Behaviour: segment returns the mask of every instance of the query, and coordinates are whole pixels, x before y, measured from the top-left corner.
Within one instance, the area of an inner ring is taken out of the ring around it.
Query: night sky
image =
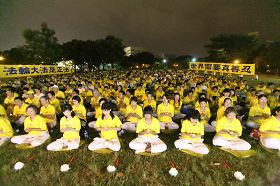
[[[280,40],[280,11],[277,7],[274,0],[0,0],[0,50],[6,50],[23,44],[24,40],[22,36],[22,31],[27,28],[39,29],[42,22],[46,22],[50,28],[55,30],[60,43],[74,39],[91,40],[99,39],[111,34],[122,39],[125,45],[137,46],[143,47],[156,54],[162,53],[173,54],[190,54],[199,57],[203,57],[206,53],[204,46],[209,43],[209,38],[222,33],[227,33],[231,34],[240,33],[246,34],[257,30],[265,40]]]

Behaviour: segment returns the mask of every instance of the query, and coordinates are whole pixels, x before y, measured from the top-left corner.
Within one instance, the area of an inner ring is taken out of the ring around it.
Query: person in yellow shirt
[[[16,104],[14,107],[12,116],[9,116],[10,121],[11,121],[17,124],[18,125],[23,125],[24,121],[26,117],[26,110],[28,106],[27,104],[23,102],[23,98],[19,97],[17,97],[14,99]]]
[[[65,94],[61,91],[60,91],[58,86],[57,85],[53,85],[55,86],[52,86],[52,89],[55,93],[55,97],[61,101],[64,101],[65,97]]]
[[[153,108],[153,112],[156,113],[156,101],[155,101],[151,92],[147,91],[146,96],[146,98],[143,104],[143,106],[144,108],[148,106],[151,106]]]
[[[205,132],[213,132],[215,131],[215,127],[209,124],[209,122],[211,115],[210,109],[207,106],[207,102],[208,102],[206,98],[200,98],[199,100],[200,106],[197,108],[195,108],[199,111],[201,118],[201,123],[205,124],[204,125],[204,128]]]
[[[91,106],[92,109],[96,110],[96,109],[99,105],[99,100],[103,97],[101,96],[100,96],[99,92],[96,88],[93,92],[93,97],[92,97],[90,102]]]
[[[148,106],[144,108],[144,118],[138,121],[136,132],[139,136],[137,138],[132,140],[129,144],[129,147],[134,150],[135,150],[136,155],[138,153],[144,152],[153,153],[159,153],[165,151],[167,148],[166,144],[157,136],[160,132],[160,125],[158,119],[154,118],[153,115],[153,108],[150,106]]]
[[[251,128],[259,128],[260,125],[264,123],[267,118],[271,115],[271,111],[269,107],[267,105],[267,97],[264,95],[259,95],[258,98],[258,104],[254,106],[251,107],[249,111],[249,117],[247,122],[247,126]]]
[[[95,128],[96,121],[102,114],[102,110],[101,108],[103,103],[107,102],[106,98],[101,98],[99,101],[99,107],[96,107],[96,109],[93,113],[92,111],[92,115],[89,116],[93,116],[94,115],[96,120],[94,121],[89,122],[88,125],[90,128]]]
[[[77,117],[70,104],[66,104],[62,106],[62,111],[64,115],[65,116],[61,118],[60,123],[60,130],[63,134],[62,138],[60,138],[53,142],[47,146],[47,150],[52,151],[58,151],[64,149],[70,150],[77,149],[79,148],[80,140],[79,132],[80,132],[81,127],[81,123],[79,118]]]
[[[280,91],[276,89],[268,96],[268,104],[271,110],[272,110],[278,106],[280,106]]]
[[[162,97],[165,93],[162,88],[162,86],[160,86],[157,88],[156,95],[156,101],[160,101],[162,98]]]
[[[85,89],[85,90],[82,95],[84,96],[82,97],[86,100],[90,101],[93,96],[93,94],[91,89],[88,89],[90,88],[86,86]]]
[[[38,108],[40,108],[41,104],[40,106],[40,102],[39,99],[35,98],[34,95],[34,91],[33,90],[29,90],[27,93],[28,98],[24,100],[26,101],[25,102],[29,105],[33,105],[37,107]]]
[[[55,95],[54,91],[49,91],[47,94],[49,101],[49,103],[55,107],[56,113],[57,115],[61,114],[61,109],[60,102],[55,96]]]
[[[120,115],[124,116],[126,111],[126,108],[129,104],[130,99],[129,99],[125,96],[125,92],[124,91],[120,91],[118,94],[116,102],[118,108],[120,113]]]
[[[76,114],[77,118],[78,116],[81,121],[86,123],[86,117],[87,115],[86,110],[83,104],[81,104],[81,100],[79,96],[74,96],[72,99],[73,104],[72,106],[73,110]]]
[[[52,129],[57,124],[56,113],[55,107],[49,103],[48,98],[46,96],[42,96],[40,99],[40,100],[42,107],[40,109],[40,115],[44,118],[45,118],[48,128]]]
[[[72,105],[73,105],[72,97],[73,98],[75,96],[79,96],[81,100],[81,102],[79,103],[84,104],[84,103],[82,96],[79,94],[79,90],[75,89],[72,91],[72,96],[69,101],[69,104]]]
[[[196,101],[196,99],[194,95],[193,96],[193,92],[194,91],[190,90],[186,92],[188,93],[187,94],[184,98],[184,104],[187,104],[189,106],[194,106],[194,105]]]
[[[231,89],[225,88],[223,91],[223,96],[218,99],[218,106],[221,107],[222,107],[223,103],[224,103],[224,99],[226,98],[230,98],[230,93],[231,95],[230,90]]]
[[[170,104],[174,106],[174,120],[178,120],[182,119],[185,115],[181,113],[181,111],[182,103],[183,103],[180,98],[180,94],[179,93],[175,93],[174,96],[174,100],[173,98],[170,102]]]
[[[261,125],[259,129],[260,133],[260,140],[261,144],[265,146],[266,148],[275,149],[279,151],[280,154],[280,106],[279,106],[274,109],[274,111],[275,113]]]
[[[99,117],[96,122],[96,129],[101,132],[100,133],[100,137],[98,137],[94,138],[93,142],[90,143],[88,147],[89,150],[93,151],[101,149],[110,149],[113,151],[119,151],[121,147],[120,143],[118,138],[117,131],[121,130],[121,126],[122,124],[118,116],[114,115],[112,111],[112,107],[110,103],[106,102],[102,104],[102,116]]]
[[[13,138],[13,129],[11,125],[9,120],[5,118],[0,116],[0,146],[4,144],[5,142],[9,141],[12,136]]]
[[[38,111],[38,109],[36,106],[32,105],[31,105],[27,107],[27,111],[26,112],[28,117],[24,120],[24,129],[28,134],[17,136],[11,138],[11,142],[17,144],[28,144],[34,147],[38,146],[44,143],[50,136],[47,129],[46,120],[42,117],[39,115],[37,115]]]
[[[17,97],[18,97],[18,95],[15,91],[15,88],[11,87],[10,86],[6,92],[6,96],[7,95],[5,99],[4,100],[4,106],[5,104],[7,111],[6,109],[8,116],[11,112],[12,114],[13,109],[15,105],[16,104],[14,99]]]
[[[45,95],[41,92],[41,88],[37,87],[35,87],[34,90],[35,92],[34,97],[38,99],[39,101],[41,97]]]
[[[225,98],[224,101],[223,106],[218,109],[216,119],[217,120],[221,119],[224,115],[225,110],[229,107],[230,107],[234,106],[232,104],[232,102],[230,98]]]
[[[126,114],[125,112],[126,121],[128,122],[123,123],[122,128],[122,129],[130,131],[135,131],[136,129],[137,122],[143,117],[143,114],[142,107],[137,104],[137,99],[136,97],[132,97],[130,100],[130,106],[129,104],[126,108]]]
[[[175,130],[179,128],[179,125],[172,121],[172,117],[174,116],[174,106],[170,104],[169,103],[169,99],[168,101],[167,95],[163,95],[162,103],[158,105],[157,110],[157,112],[158,118],[160,122],[161,130],[168,129]]]
[[[139,85],[138,83],[137,88],[134,93],[134,95],[137,99],[139,101],[144,101],[145,99],[145,95],[146,95],[144,87],[143,89],[140,83]]]
[[[204,124],[199,121],[200,119],[200,115],[199,111],[192,109],[190,109],[187,118],[183,121],[181,130],[181,134],[180,139],[176,140],[174,144],[176,148],[181,149],[186,149],[194,152],[200,154],[207,154],[209,153],[209,149],[207,147],[203,142],[202,136],[204,135]]]
[[[0,103],[0,117],[2,117],[7,118],[7,114],[5,109]]]
[[[218,146],[222,146],[220,147],[225,148],[233,150],[248,150],[252,147],[249,143],[244,140],[239,138],[242,134],[242,127],[240,122],[236,117],[236,112],[234,108],[232,107],[228,107],[225,111],[225,113],[223,117],[217,121],[216,130],[216,134],[214,138],[213,139],[213,145]]]

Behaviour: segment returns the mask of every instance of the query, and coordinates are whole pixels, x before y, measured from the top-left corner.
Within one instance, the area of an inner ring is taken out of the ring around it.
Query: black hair
[[[188,112],[187,116],[186,117],[187,120],[190,120],[190,118],[196,119],[200,121],[200,115],[199,111],[194,109],[190,109]]]
[[[278,106],[274,108],[272,113],[273,113],[274,116],[276,116],[276,112],[280,112],[280,106]]]
[[[23,101],[25,100],[21,97],[15,97],[14,100],[18,100]]]
[[[79,96],[75,96],[71,99],[74,100],[78,101],[79,104],[81,102],[81,98]]]
[[[61,111],[62,109],[62,113],[68,110],[71,111],[71,116],[74,117],[76,115],[74,111],[73,110],[72,106],[69,104],[64,104],[63,106],[62,104]]]
[[[209,101],[205,98],[199,98],[199,103],[203,102],[203,101],[207,103]]]
[[[225,88],[223,91],[223,93],[230,93],[230,89],[229,88]]]
[[[104,102],[101,107],[102,110],[111,110],[110,113],[111,118],[113,119],[115,117],[112,111],[112,106],[110,102]],[[102,118],[103,120],[105,116],[102,112]]]
[[[46,96],[43,96],[39,98],[41,99],[39,100],[44,99],[47,101],[50,99]]]
[[[237,116],[237,113],[235,109],[233,108],[235,107],[229,107],[225,110],[224,115],[225,116],[229,115],[228,114],[232,112],[236,114]]]
[[[143,111],[144,116],[146,114],[148,114],[152,116],[153,114],[153,108],[150,106],[146,106]]]
[[[79,94],[79,90],[75,89],[72,91],[75,92],[77,94]]]
[[[263,94],[262,94],[258,96],[258,100],[262,98],[263,97],[267,98],[267,96]]]
[[[230,99],[232,98],[225,98],[223,104],[224,105],[227,100],[233,101]]]
[[[131,96],[130,103],[133,101],[137,102],[137,99],[134,95],[132,98]]]
[[[100,98],[99,101],[99,105],[102,101],[107,102],[107,99],[105,98]]]
[[[38,108],[37,107],[33,105],[29,105],[26,109],[26,110],[31,109],[34,111],[35,111],[36,114],[38,114]]]
[[[50,95],[55,96],[55,92],[53,91],[49,91],[48,94],[52,94]]]

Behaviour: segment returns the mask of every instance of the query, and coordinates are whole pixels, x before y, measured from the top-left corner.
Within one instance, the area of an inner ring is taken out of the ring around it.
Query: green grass
[[[277,155],[269,153],[261,148],[256,141],[249,139],[249,141],[257,152],[255,156],[245,159],[240,159],[233,156],[210,145],[210,153],[202,158],[194,157],[183,153],[176,149],[173,144],[179,134],[161,134],[160,137],[168,146],[168,150],[160,155],[149,157],[144,157],[139,155],[135,155],[133,151],[129,149],[128,144],[131,140],[135,138],[136,134],[125,134],[121,137],[122,143],[122,148],[120,152],[104,155],[91,152],[87,149],[88,141],[77,150],[65,152],[47,152],[45,144],[37,148],[25,150],[16,149],[14,145],[10,143],[6,144],[0,148],[0,185],[46,185],[47,183],[51,185],[112,185],[255,185],[253,186],[270,184],[272,178],[280,168],[280,159]],[[118,171],[114,173],[108,173],[105,168],[110,164],[112,165],[117,158],[119,161]],[[173,161],[179,173],[176,177],[172,177],[168,174],[170,161]],[[236,180],[233,175],[234,171],[240,171],[246,176],[246,180],[242,182]],[[13,165],[19,161],[25,163],[24,168],[18,171],[13,170]],[[60,173],[60,166],[65,163],[70,164],[70,171],[65,173]],[[214,134],[206,134],[206,143],[210,143]],[[212,164],[216,162],[222,163],[218,167]],[[225,167],[225,162],[229,165],[230,169]],[[70,163],[70,159],[75,159]]]

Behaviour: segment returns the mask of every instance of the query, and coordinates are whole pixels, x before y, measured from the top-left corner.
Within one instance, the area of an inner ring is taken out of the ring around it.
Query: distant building
[[[126,54],[126,56],[135,55],[135,54],[147,51],[145,48],[137,47],[129,46],[125,48],[124,49],[124,50]]]

